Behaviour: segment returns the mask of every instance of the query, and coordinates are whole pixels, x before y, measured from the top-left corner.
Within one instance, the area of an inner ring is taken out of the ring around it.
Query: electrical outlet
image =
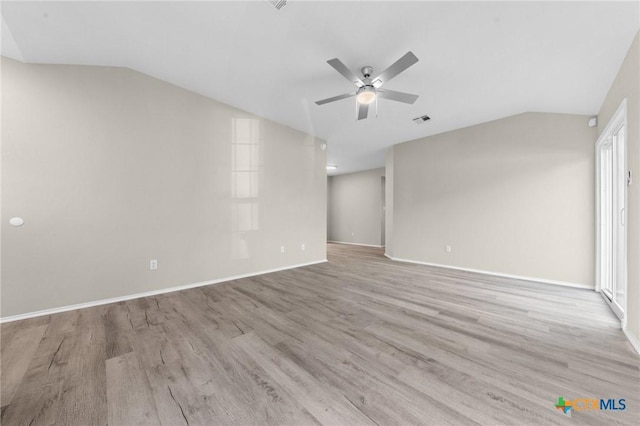
[[[280,251],[281,253],[285,253],[285,246],[281,246]]]
[[[305,244],[301,244],[301,250],[304,251],[305,251],[306,247],[305,248]]]
[[[445,247],[445,251],[448,253],[451,253],[451,247],[450,245],[446,245]]]
[[[156,259],[152,259],[154,260],[150,260],[150,270],[157,270],[158,266],[158,260]]]
[[[351,232],[351,235],[352,237],[355,236],[355,232]]]

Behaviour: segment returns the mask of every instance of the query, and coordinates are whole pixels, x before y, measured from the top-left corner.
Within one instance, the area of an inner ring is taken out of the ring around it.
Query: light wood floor
[[[2,425],[108,425],[159,424],[169,425],[278,424],[384,425],[549,424],[640,424],[640,386],[639,357],[635,354],[600,295],[590,291],[499,278],[389,261],[378,249],[329,244],[329,263],[179,292],[2,325]],[[626,398],[626,411],[574,412],[570,419],[553,407],[559,395],[568,398]]]

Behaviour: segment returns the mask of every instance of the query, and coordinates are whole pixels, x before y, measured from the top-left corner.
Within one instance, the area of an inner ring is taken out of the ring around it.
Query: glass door
[[[601,210],[600,214],[601,222],[601,276],[600,284],[602,293],[611,301],[613,300],[613,290],[615,278],[614,259],[615,253],[613,249],[614,245],[614,226],[613,221],[614,213],[613,209],[614,205],[613,200],[613,157],[612,153],[613,149],[612,138],[608,138],[601,147],[600,156],[600,167],[601,185],[600,192]]]
[[[614,118],[600,138],[597,144],[598,166],[598,177],[599,221],[598,225],[599,253],[598,265],[599,269],[598,280],[599,288],[614,311],[620,319],[624,319],[626,288],[626,247],[625,212],[626,194],[625,158],[625,121]]]

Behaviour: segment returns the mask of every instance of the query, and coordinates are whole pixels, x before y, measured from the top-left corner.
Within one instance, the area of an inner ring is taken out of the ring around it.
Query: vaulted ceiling
[[[32,63],[85,64],[128,67],[327,140],[329,163],[337,164],[339,173],[383,166],[385,149],[394,144],[527,111],[596,114],[632,40],[640,26],[639,2],[327,2],[291,1],[279,11],[265,0],[248,2],[2,2],[2,55]],[[353,86],[325,62],[337,56],[356,73],[365,64],[380,72],[410,49],[420,61],[387,84],[387,88],[421,95],[413,106],[381,99],[377,117],[372,113],[368,120],[356,121],[354,98],[317,107],[314,101],[350,91]],[[411,119],[428,113],[432,120],[417,126]]]

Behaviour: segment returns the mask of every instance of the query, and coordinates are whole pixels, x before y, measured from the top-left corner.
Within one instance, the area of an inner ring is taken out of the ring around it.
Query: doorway
[[[627,260],[626,249],[627,238],[626,231],[626,189],[627,185],[626,166],[626,100],[624,100],[603,132],[596,143],[596,158],[597,238],[596,287],[603,295],[608,304],[625,325]]]

